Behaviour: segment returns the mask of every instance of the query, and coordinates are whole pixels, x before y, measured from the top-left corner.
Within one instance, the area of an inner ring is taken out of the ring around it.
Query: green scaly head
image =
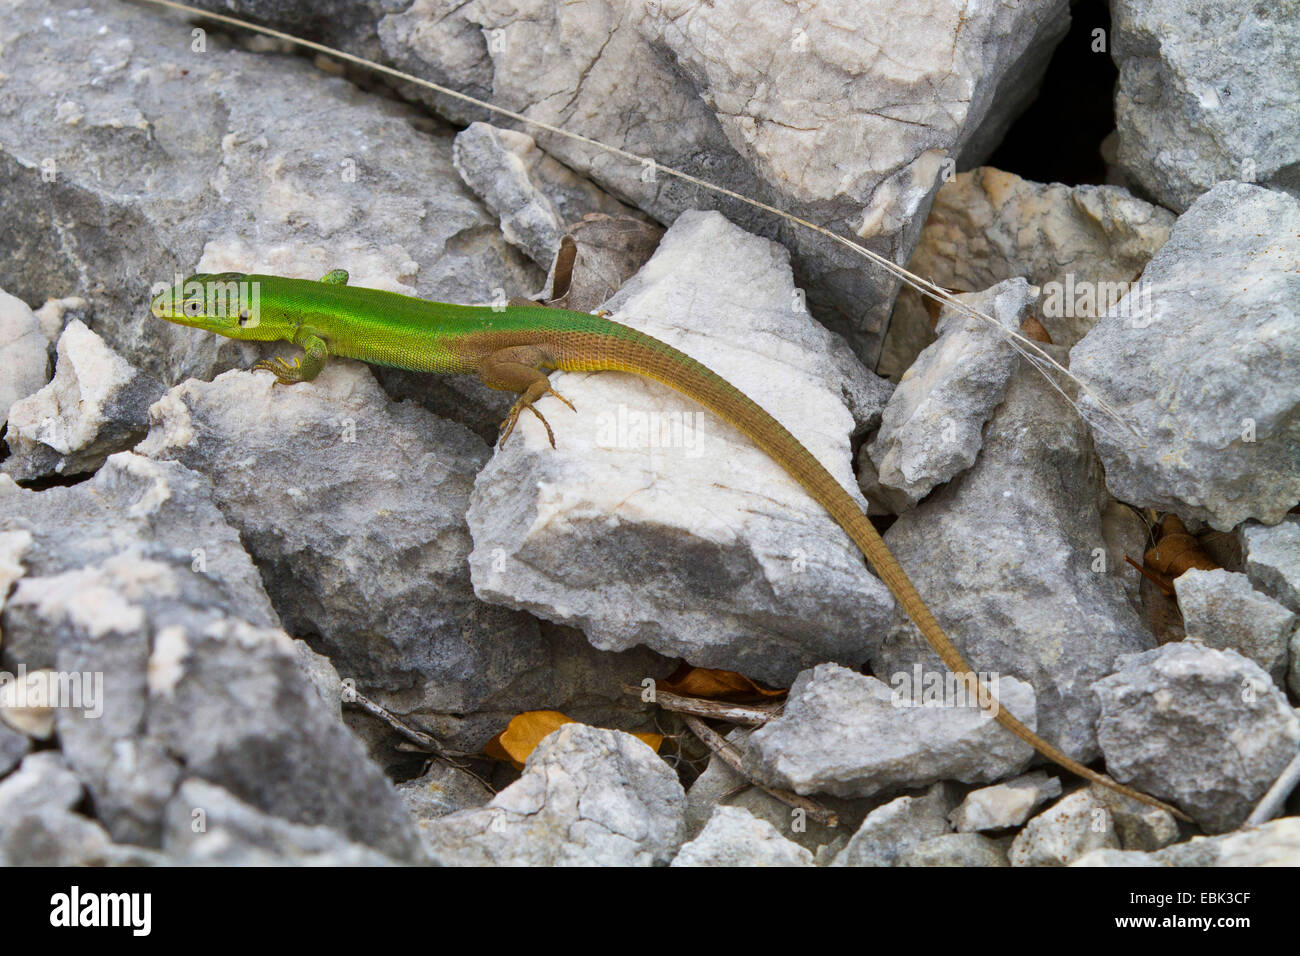
[[[234,339],[258,341],[292,340],[296,325],[284,312],[263,302],[261,276],[230,272],[215,274],[195,274],[152,297],[150,308],[154,316],[177,324],[210,331]]]

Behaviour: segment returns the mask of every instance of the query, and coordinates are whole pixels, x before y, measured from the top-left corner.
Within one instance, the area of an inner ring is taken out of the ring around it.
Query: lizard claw
[[[276,357],[272,359],[266,359],[260,360],[251,366],[251,371],[262,370],[268,370],[276,376],[276,382],[272,385],[287,385],[300,381],[301,369],[301,360],[295,357],[292,363],[287,362],[282,358]]]
[[[551,447],[556,449],[556,444],[553,431],[546,419],[533,403],[521,397],[512,407],[508,416],[500,425],[502,432],[497,444],[498,449],[503,448],[514,429],[520,412],[525,408],[531,411],[541,422],[545,428]],[[552,392],[558,398],[572,409],[573,405],[557,394]]]

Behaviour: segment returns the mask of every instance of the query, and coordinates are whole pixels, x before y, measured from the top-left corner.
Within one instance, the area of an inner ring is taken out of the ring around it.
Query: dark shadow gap
[[[1059,182],[1067,185],[1102,184],[1106,179],[1106,169],[1101,153],[1101,141],[1115,128],[1114,93],[1118,72],[1110,53],[1111,35],[1109,9],[1104,0],[1080,0],[1071,7],[1072,24],[1068,33],[1053,53],[1038,96],[1011,127],[986,164],[1036,182]],[[1094,52],[1094,30],[1104,29],[1105,52]]]

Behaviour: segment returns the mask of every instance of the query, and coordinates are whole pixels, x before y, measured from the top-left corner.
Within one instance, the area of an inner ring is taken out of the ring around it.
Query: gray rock
[[[138,371],[107,346],[102,339],[78,320],[72,320],[58,339],[56,372],[50,384],[12,405],[5,439],[11,451],[3,469],[17,480],[92,472],[102,465],[108,455],[134,445],[148,431],[148,408],[165,391],[160,382]]]
[[[55,346],[64,329],[75,320],[89,327],[93,325],[93,310],[88,300],[80,296],[66,296],[47,299],[43,305],[34,312],[42,334],[51,347]]]
[[[424,774],[417,778],[397,784],[397,790],[407,808],[420,824],[454,812],[484,805],[492,799],[493,793],[482,780],[466,771],[441,760],[435,760]]]
[[[194,272],[268,272],[317,278],[333,268],[348,268],[355,283],[447,301],[484,302],[539,287],[542,273],[505,242],[489,212],[469,193],[451,166],[452,132],[417,130],[424,115],[384,96],[363,93],[341,76],[327,76],[297,56],[257,55],[226,49],[218,33],[207,31],[203,52],[194,51],[190,25],[156,9],[122,4],[96,11],[75,0],[19,0],[0,12],[0,42],[9,53],[0,104],[0,191],[6,198],[6,228],[0,236],[0,283],[29,301],[83,289],[98,317],[94,328],[116,351],[145,372],[168,383],[248,362],[254,348],[156,320],[146,307],[151,287]],[[51,183],[40,179],[43,168],[55,171]],[[351,7],[339,18],[355,22]],[[55,109],[49,92],[61,91]]]
[[[1057,346],[1072,346],[1093,326],[1108,297],[1128,286],[1167,239],[1175,217],[1169,211],[1143,201],[1118,186],[1041,184],[989,166],[960,173],[940,188],[907,268],[943,287],[968,292],[980,291],[1008,279],[1023,277],[1043,291],[1036,314]],[[899,293],[878,372],[895,380],[912,362],[917,352],[934,338],[927,301],[909,287]]]
[[[1109,497],[1101,511],[1101,528],[1108,554],[1108,568],[1125,569],[1127,565],[1126,556],[1138,561],[1148,548],[1150,532],[1143,516],[1136,509]],[[1142,589],[1145,578],[1137,573],[1120,574],[1120,581],[1131,604],[1142,613],[1144,609]]]
[[[940,2],[912,5],[904,22],[888,4],[795,8],[776,0],[626,6],[609,0],[565,8],[538,0],[507,5],[421,0],[381,18],[377,27],[384,60],[512,109],[708,179],[842,231],[846,224],[885,256],[905,261],[947,158],[965,167],[987,154],[1032,94],[1052,48],[1068,28],[1065,0],[1026,7],[953,8]],[[874,364],[896,283],[839,246],[797,230],[791,235],[797,269],[820,316],[849,339],[867,364]],[[539,144],[563,162],[667,223],[690,207],[713,203],[744,227],[770,233],[770,216],[680,182],[659,171],[554,135],[537,133]],[[483,119],[479,112],[429,93],[439,107],[457,119]],[[267,2],[246,5],[279,23],[288,19],[279,5]],[[348,38],[366,44],[376,28],[363,16]],[[908,47],[903,59],[879,45],[886,34]]]
[[[25,572],[22,561],[34,542],[33,536],[28,530],[0,531],[0,610],[2,610],[14,584]]]
[[[1240,867],[1279,866],[1300,866],[1300,818],[1286,817],[1263,825],[1218,836],[1199,837],[1153,852],[1129,851],[1096,851],[1078,859],[1072,865],[1081,866]]]
[[[101,825],[84,816],[55,806],[43,806],[11,819],[0,829],[0,859],[13,866],[54,867],[80,867],[161,866],[170,863],[163,854],[146,848],[115,843]]]
[[[0,722],[0,777],[7,775],[22,761],[31,749],[31,744],[29,739],[25,734],[13,729],[6,723]]]
[[[215,500],[261,567],[264,581],[287,628],[297,633],[316,634],[315,648],[328,654],[339,673],[401,714],[422,710],[467,712],[544,660],[536,623],[520,613],[483,605],[472,594],[466,561],[472,543],[463,517],[475,475],[489,456],[486,446],[462,427],[439,419],[414,405],[391,403],[363,366],[335,361],[312,384],[279,389],[270,375],[229,372],[210,383],[191,381],[174,388],[153,408],[155,426],[139,451],[158,459],[174,459],[213,478]]]
[[[1234,650],[1258,664],[1281,686],[1285,682],[1288,660],[1288,643],[1300,618],[1278,602],[1254,589],[1247,575],[1220,569],[1209,571],[1190,569],[1175,579],[1174,584],[1188,639],[1209,647]]]
[[[900,492],[910,505],[915,505],[933,489],[973,465],[982,442],[984,425],[1001,401],[1020,359],[1007,335],[982,320],[965,317],[948,307],[939,317],[937,341],[926,348],[904,374],[885,407],[879,432],[868,448],[879,482]],[[978,294],[959,297],[963,302],[992,316],[1005,329],[1016,333],[1038,297],[1024,279],[1012,279]]]
[[[70,811],[83,800],[83,787],[79,779],[68,767],[63,757],[56,751],[43,751],[28,755],[17,769],[0,781],[0,832],[11,821],[27,813],[44,808]]]
[[[1110,673],[1118,655],[1147,649],[1154,641],[1128,601],[1121,580],[1129,569],[1110,560],[1099,516],[1105,497],[1102,472],[1078,415],[1034,368],[1023,362],[985,431],[982,450],[975,465],[895,521],[884,539],[973,669],[1028,681],[1035,690],[1039,733],[1071,756],[1086,762],[1096,756],[1096,698],[1086,690],[1089,683]],[[939,660],[900,608],[889,635],[870,659],[876,675],[906,674],[914,667],[941,668]],[[1007,710],[1024,720],[1012,704]]]
[[[217,783],[261,809],[301,823],[332,825],[351,838],[395,856],[418,851],[419,837],[394,792],[308,678],[295,645],[281,630],[236,532],[220,518],[207,480],[174,462],[154,462],[127,452],[112,456],[90,482],[38,492],[22,490],[0,477],[0,528],[31,533],[35,543],[23,558],[28,567],[4,611],[6,666],[52,667],[69,674],[102,674],[102,716],[86,717],[83,708],[59,707],[55,713],[64,753],[93,793],[97,811],[113,836],[158,845],[163,805],[177,782],[179,767]]]
[[[1300,136],[1296,122],[1296,105],[1300,100],[1300,78],[1293,66],[1300,58],[1300,26],[1293,7],[1234,4],[1207,6],[1195,0],[1117,0],[1112,9],[1112,53],[1120,71],[1115,104],[1119,141],[1118,160],[1126,173],[1169,208],[1182,211],[1215,183],[1227,179],[1254,181],[1300,193]]]
[[[1191,205],[1144,273],[1139,288],[1103,317],[1070,353],[1070,368],[1091,390],[1079,400],[1105,467],[1107,487],[1120,500],[1201,520],[1224,532],[1252,516],[1269,525],[1279,522],[1300,497],[1300,475],[1296,451],[1300,443],[1300,201],[1277,191],[1239,183],[1220,183]],[[1113,409],[1137,434],[1102,411],[1099,401]]]
[[[327,825],[391,855],[410,857],[420,846],[414,827],[395,793],[303,671],[293,642],[280,630],[256,627],[222,613],[216,590],[203,575],[123,554],[99,564],[53,576],[23,578],[10,607],[26,609],[23,626],[40,627],[54,638],[59,672],[96,675],[96,690],[103,694],[97,714],[63,706],[56,711],[59,737],[69,763],[86,782],[94,798],[96,813],[116,840],[155,846],[160,842],[164,809],[183,776],[196,775],[218,784],[262,810],[298,823]]]
[[[1067,866],[1087,853],[1101,849],[1120,849],[1120,842],[1109,806],[1098,798],[1090,789],[1085,788],[1072,793],[1030,820],[1013,842],[1009,852],[1011,866]]]
[[[1239,531],[1245,562],[1246,573],[1254,585],[1296,613],[1300,613],[1300,516],[1288,515],[1281,523],[1270,527],[1251,522],[1244,524]]]
[[[0,427],[4,426],[11,407],[15,402],[32,394],[45,385],[49,376],[49,360],[46,341],[42,334],[37,317],[23,301],[0,289]]]
[[[1002,829],[1023,824],[1035,808],[1045,801],[1061,794],[1060,778],[1052,777],[1041,771],[1035,771],[1012,780],[971,791],[949,817],[952,827],[959,832],[966,832]]]
[[[634,211],[537,148],[535,141],[528,134],[476,122],[457,134],[453,147],[453,164],[463,180],[500,219],[503,236],[543,268],[549,268],[568,225],[581,219],[584,214],[601,213],[611,216],[628,216]]]
[[[1223,832],[1239,825],[1300,747],[1300,721],[1282,693],[1259,666],[1232,650],[1221,651],[1186,642],[1165,645],[1155,650],[1123,658],[1118,672],[1092,685],[1102,704],[1097,734],[1110,772],[1115,778],[1152,795],[1176,803],[1209,832]]]
[[[593,648],[580,631],[542,621],[539,628],[542,640],[541,662],[470,712],[413,712],[411,721],[454,750],[477,752],[517,714],[525,710],[556,709],[581,722],[597,726],[617,726],[630,732],[656,730],[656,709],[621,689],[626,685],[640,685],[645,679],[663,679],[681,663],[639,647],[615,654]]]
[[[915,703],[900,681],[891,686],[831,663],[800,674],[792,687],[783,714],[751,733],[746,764],[763,782],[803,794],[824,793],[847,797],[869,796],[880,791],[925,786],[948,778],[973,783],[988,782],[1021,770],[1033,754],[1030,748],[995,722],[960,684],[957,695],[936,699],[937,707]],[[1000,701],[1031,728],[1035,726],[1035,703],[1032,689],[1022,682],[1004,676],[995,688]],[[942,688],[945,675],[934,674]]]
[[[999,842],[975,833],[949,833],[930,838],[907,848],[900,854],[896,865],[914,867],[1009,867],[1006,850]]]
[[[478,437],[409,403],[395,404],[376,386],[368,370],[354,363],[335,361],[312,384],[277,388],[269,375],[231,372],[209,383],[191,381],[172,389],[153,409],[155,426],[138,450],[160,460],[175,459],[214,478],[214,500],[240,532],[288,629],[311,636],[315,649],[328,653],[338,674],[386,708],[439,738],[453,750],[477,751],[520,710],[560,707],[577,719],[616,721],[623,727],[645,707],[621,691],[621,685],[669,674],[674,665],[642,649],[620,655],[602,654],[577,635],[557,628],[540,635],[537,622],[525,614],[484,604],[473,595],[466,558],[472,545],[464,517],[472,483],[490,452]]]
[[[207,605],[261,626],[278,626],[279,621],[264,591],[258,572],[240,543],[239,537],[212,503],[212,485],[206,478],[175,463],[150,461],[130,452],[112,455],[92,479],[75,485],[36,492],[17,487],[9,476],[0,475],[0,531],[31,535],[32,544],[22,557],[30,578],[56,576],[126,554],[190,570],[203,577]],[[7,606],[2,619],[6,637],[0,655],[10,668],[22,662],[31,670],[55,667],[56,651],[53,636],[38,625],[20,626],[21,612]],[[86,618],[93,621],[102,608],[86,604]],[[119,601],[116,595],[105,595],[106,607],[116,609]]]
[[[539,403],[555,429],[557,448],[552,449],[539,421],[522,417],[510,443],[488,463],[476,481],[468,521],[475,541],[469,564],[478,596],[581,629],[598,649],[623,650],[639,643],[702,666],[727,668],[781,685],[803,668],[826,659],[860,662],[870,641],[871,622],[886,622],[893,600],[867,569],[850,539],[803,489],[751,441],[690,400],[639,376],[564,374],[553,376],[554,387],[581,411],[577,416],[550,398]],[[802,313],[783,249],[738,229],[715,213],[689,213],[672,226],[649,264],[608,304],[618,320],[673,344],[769,407],[846,488],[854,488],[849,438],[876,421],[889,387],[859,365],[845,344]]]
[[[901,865],[901,860],[907,851],[934,837],[951,834],[947,818],[956,802],[951,784],[937,783],[921,796],[902,796],[870,812],[842,851],[835,856],[830,866],[883,867]]]
[[[1300,696],[1300,628],[1292,634],[1288,645],[1290,661],[1287,678],[1287,683],[1293,694]]]
[[[866,812],[859,801],[842,801],[821,797],[818,802],[826,805],[836,813],[838,826],[830,827],[795,811],[791,806],[752,784],[716,756],[712,756],[703,772],[694,781],[687,792],[686,822],[688,838],[697,837],[720,806],[742,808],[755,818],[771,824],[781,835],[815,854],[823,852],[838,841],[845,843]],[[741,754],[747,749],[750,729],[737,727],[725,737]]]
[[[464,810],[429,821],[424,830],[429,850],[444,863],[459,865],[555,866],[562,865],[646,866],[670,861],[683,841],[685,795],[675,775],[649,747],[629,734],[569,723],[546,737],[527,759],[522,777],[483,807]]]
[[[1107,807],[1121,846],[1126,850],[1154,851],[1169,845],[1180,839],[1182,833],[1178,821],[1167,811],[1148,805],[1110,789],[1093,783],[1088,786],[1096,799]]]
[[[670,865],[674,867],[794,867],[814,865],[814,858],[811,852],[781,835],[769,822],[757,818],[743,808],[731,806],[718,806],[699,835],[681,847]]]
[[[220,787],[198,780],[189,780],[180,787],[166,808],[163,850],[174,861],[186,866],[392,866],[396,861],[370,848],[348,840],[338,832],[327,827],[296,824],[266,813],[236,798]]]

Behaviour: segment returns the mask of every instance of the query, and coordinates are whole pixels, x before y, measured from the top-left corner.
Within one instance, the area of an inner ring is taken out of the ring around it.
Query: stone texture
[[[1112,789],[1092,783],[1088,786],[1095,799],[1107,807],[1121,846],[1126,850],[1156,851],[1175,842],[1182,837],[1182,827],[1171,813],[1118,793]]]
[[[843,850],[836,855],[831,865],[835,867],[858,866],[897,866],[908,851],[928,840],[951,832],[947,819],[956,801],[950,784],[940,783],[933,786],[921,796],[902,796],[870,812]]]
[[[443,863],[459,865],[548,866],[564,865],[645,866],[669,862],[683,841],[685,795],[675,775],[651,749],[630,734],[569,723],[546,737],[528,757],[522,777],[483,807],[455,812],[428,822],[424,832],[429,850]]]
[[[1222,179],[1254,181],[1300,194],[1300,135],[1296,122],[1300,77],[1293,65],[1300,60],[1300,23],[1291,4],[1270,5],[1239,2],[1207,5],[1196,0],[1116,0],[1112,7],[1112,52],[1120,74],[1115,100],[1119,162],[1125,173],[1165,205],[1180,212]]]
[[[950,815],[953,828],[959,832],[998,830],[1023,824],[1038,805],[1061,794],[1060,778],[1050,776],[1039,770],[1012,780],[972,791]]]
[[[1037,298],[1025,280],[1014,278],[981,293],[959,297],[964,303],[994,317],[1001,329],[946,308],[939,318],[937,341],[924,350],[903,376],[884,408],[880,430],[867,448],[880,483],[901,492],[908,504],[914,505],[938,486],[971,466],[979,453],[985,424],[1001,401],[1020,359],[1003,330],[1017,332]]]
[[[1030,98],[1051,50],[1069,26],[1065,0],[1024,6],[956,9],[943,3],[913,5],[903,14],[886,0],[843,0],[799,9],[778,0],[625,4],[612,0],[557,7],[542,0],[421,0],[378,21],[383,59],[496,103],[710,180],[838,229],[850,228],[885,256],[905,261],[944,167],[979,162]],[[865,361],[873,365],[896,283],[843,248],[799,230],[789,234],[800,278],[818,315],[850,340]],[[537,133],[539,143],[560,160],[666,223],[686,209],[712,203],[745,227],[768,233],[773,225],[768,214],[705,194],[656,170],[554,135]],[[456,118],[485,118],[463,105],[429,94],[439,107]],[[278,23],[288,19],[278,4],[254,2],[245,7]],[[366,23],[348,33],[362,44],[373,29]]]
[[[1244,555],[1246,574],[1255,586],[1296,613],[1300,613],[1300,515],[1285,517],[1279,524],[1270,527],[1251,522],[1244,524],[1238,531]]]
[[[712,756],[705,769],[691,785],[687,793],[686,823],[688,838],[698,836],[719,806],[741,807],[756,819],[767,821],[781,835],[820,857],[836,844],[844,844],[865,814],[867,808],[861,802],[819,797],[818,802],[837,813],[837,827],[829,827],[808,816],[796,813],[789,805],[750,783],[718,757]],[[743,754],[748,747],[750,729],[737,727],[725,736],[727,741]]]
[[[0,428],[6,423],[11,405],[37,391],[47,382],[49,374],[49,361],[46,342],[35,314],[23,301],[0,289]]]
[[[1011,866],[1066,866],[1088,853],[1100,849],[1119,849],[1120,843],[1109,808],[1088,789],[1082,789],[1066,797],[1030,820],[1014,841],[1009,852]]]
[[[317,866],[344,867],[394,865],[395,861],[368,847],[349,841],[336,831],[324,826],[306,826],[269,815],[234,797],[222,788],[200,780],[191,780],[182,785],[167,806],[163,842],[164,851],[175,862],[187,866]]]
[[[1288,642],[1294,633],[1300,617],[1268,596],[1255,590],[1246,575],[1225,570],[1204,570],[1190,569],[1175,579],[1174,584],[1188,639],[1209,647],[1234,650],[1258,664],[1281,686],[1285,681],[1288,659]]]
[[[907,705],[910,696],[880,681],[832,664],[824,664],[801,674],[792,687],[783,714],[751,733],[746,763],[762,782],[803,794],[826,793],[846,797],[869,796],[881,791],[925,786],[941,780],[955,779],[970,783],[988,782],[1023,769],[1033,751],[996,722],[972,700],[944,706]],[[1031,688],[1012,678],[1003,678],[995,689],[1000,701],[1032,729],[1035,724],[1035,703]]]
[[[162,384],[131,366],[80,321],[73,319],[58,338],[56,371],[53,380],[34,394],[13,404],[5,438],[11,455],[4,463],[4,470],[18,480],[94,472],[111,453],[128,449],[144,436],[148,428],[148,408],[164,391]]]
[[[670,865],[674,867],[796,867],[813,865],[813,853],[787,839],[768,822],[757,818],[741,807],[718,806],[700,834],[681,848]]]
[[[1092,685],[1102,704],[1097,733],[1110,773],[1119,781],[1180,806],[1208,833],[1223,832],[1239,825],[1300,748],[1300,721],[1280,690],[1256,664],[1232,650],[1220,651],[1184,641],[1123,658],[1118,672]]]
[[[476,121],[456,135],[453,146],[453,162],[458,174],[500,220],[503,236],[543,268],[549,268],[568,226],[590,213],[627,217],[633,211],[539,149],[530,135]]]
[[[1106,297],[1124,288],[1140,275],[1150,258],[1167,240],[1175,217],[1167,210],[1138,199],[1119,186],[1040,184],[990,166],[960,173],[940,188],[907,268],[945,288],[972,293],[1021,276],[1043,291],[1036,313],[1056,345],[1073,346],[1095,323]],[[894,379],[909,367],[918,351],[933,339],[933,303],[906,287],[899,294],[878,372]]]
[[[158,462],[119,452],[89,482],[37,492],[20,490],[6,477],[0,478],[0,528],[31,533],[35,543],[24,558],[27,570],[4,609],[4,666],[53,667],[67,674],[102,675],[102,715],[87,716],[84,708],[56,707],[54,717],[63,754],[92,794],[96,813],[114,839],[159,846],[165,803],[185,777],[200,776],[262,810],[300,824],[333,826],[350,839],[402,859],[419,853],[418,834],[396,795],[306,673],[295,644],[284,634],[235,531],[220,519],[208,480],[173,462]]]
[[[1105,468],[1107,486],[1119,500],[1204,521],[1224,532],[1249,517],[1275,525],[1300,498],[1300,475],[1295,452],[1300,445],[1300,200],[1272,190],[1240,183],[1222,183],[1201,197],[1177,220],[1171,235],[1144,272],[1140,287],[1106,315],[1070,353],[1070,369],[1090,388],[1079,400]],[[1102,411],[1099,401],[1113,409],[1129,428]]]
[[[1005,848],[998,842],[976,833],[949,833],[930,838],[905,849],[898,858],[897,866],[928,867],[1005,867],[1010,866]]]
[[[1219,836],[1203,836],[1153,852],[1104,850],[1094,851],[1076,860],[1072,866],[1124,866],[1219,867],[1300,866],[1300,818],[1287,817],[1255,827]]]
[[[270,374],[229,372],[210,383],[191,381],[173,389],[153,410],[154,429],[139,451],[161,460],[172,459],[212,477],[216,501],[263,570],[263,578],[286,626],[294,632],[318,634],[316,645],[364,692],[383,691],[384,702],[403,714],[421,710],[468,711],[544,659],[535,623],[522,614],[481,604],[472,594],[466,564],[471,542],[464,516],[475,475],[488,458],[488,449],[464,429],[411,405],[390,403],[363,366],[332,362],[312,384],[279,389]]]

